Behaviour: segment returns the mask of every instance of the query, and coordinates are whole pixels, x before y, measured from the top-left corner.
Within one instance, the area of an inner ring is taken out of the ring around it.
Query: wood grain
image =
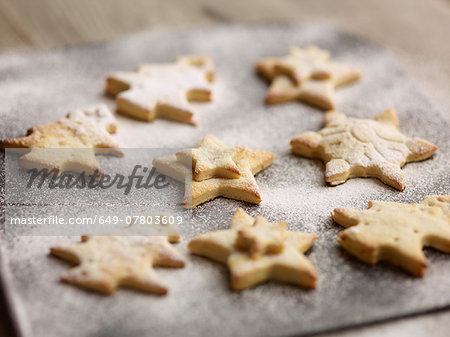
[[[227,22],[272,22],[306,20],[325,20],[334,22],[371,36],[378,40],[394,41],[405,48],[413,48],[412,40],[421,39],[432,29],[436,40],[446,37],[450,23],[450,2],[446,0],[368,0],[364,1],[352,0],[308,0],[304,1],[288,0],[252,0],[242,1],[236,0],[222,1],[200,0],[168,0],[164,1],[144,0],[0,0],[0,50],[9,50],[31,48],[44,48],[105,40],[125,34],[153,27],[169,26],[182,27],[201,26]]]
[[[394,52],[408,71],[421,83],[426,94],[442,106],[442,112],[450,108],[450,96],[442,89],[450,86],[450,44],[446,42],[450,31],[450,0],[444,0],[302,0],[230,0],[226,1],[202,0],[0,0],[0,52],[5,51],[40,49],[94,42],[104,41],[142,30],[157,27],[176,27],[180,28],[206,26],[228,23],[254,23],[293,22],[301,20],[324,21],[333,23],[362,36]],[[450,122],[450,113],[444,116]]]

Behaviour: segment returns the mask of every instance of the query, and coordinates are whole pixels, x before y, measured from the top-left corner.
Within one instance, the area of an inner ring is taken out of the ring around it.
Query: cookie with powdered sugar
[[[342,63],[335,62],[330,60],[329,52],[314,46],[308,46],[302,49],[295,47],[291,47],[287,56],[277,58],[273,57],[269,58],[264,58],[256,63],[256,71],[271,83],[266,95],[265,104],[273,104],[296,100],[300,100],[326,110],[333,109],[335,106],[334,92],[336,87],[342,86],[358,80],[361,76],[360,71],[353,67]]]
[[[427,196],[418,204],[407,204],[392,202],[370,201],[367,210],[361,211],[349,208],[335,208],[332,214],[334,221],[347,228],[339,234],[338,241],[343,248],[362,261],[372,265],[384,260],[400,267],[415,276],[423,276],[426,268],[426,259],[422,250],[424,246],[429,246],[446,253],[450,253],[450,195],[445,196]]]
[[[262,202],[258,186],[254,176],[256,174],[272,164],[274,160],[274,154],[270,152],[257,150],[250,150],[239,146],[231,147],[227,146],[211,135],[206,135],[202,140],[197,148],[184,150],[175,154],[153,160],[153,166],[160,172],[168,176],[185,183],[184,207],[191,208],[220,196],[232,199],[244,201],[255,204]]]
[[[317,237],[316,235],[293,231],[287,231],[287,222],[269,223],[263,216],[252,217],[239,207],[231,220],[230,229],[205,233],[191,240],[188,246],[192,254],[203,256],[227,265],[230,270],[231,288],[235,290],[243,290],[263,282],[270,280],[289,283],[308,288],[315,288],[317,275],[314,267],[304,254],[310,248]]]
[[[161,266],[179,268],[184,267],[184,258],[169,242],[177,242],[180,237],[152,236],[82,236],[82,243],[72,243],[56,245],[50,249],[51,254],[78,265],[60,275],[63,281],[71,284],[107,294],[113,294],[118,286],[128,286],[142,291],[166,295],[168,290],[166,285],[161,281],[152,267]]]
[[[66,171],[71,171],[81,173],[92,174],[96,171],[102,175],[102,170],[94,155],[99,154],[109,154],[123,156],[118,144],[111,135],[117,131],[117,125],[114,117],[104,103],[74,110],[68,114],[65,118],[50,124],[36,126],[28,130],[26,137],[14,138],[4,140],[0,143],[0,147],[22,152],[27,148],[32,149],[20,158],[19,165],[26,169],[44,169],[55,170],[59,173]]]
[[[330,111],[325,114],[325,127],[318,132],[305,132],[290,141],[292,153],[309,158],[318,158],[325,162],[325,178],[327,183],[334,185],[342,184],[350,178],[357,177],[374,177],[399,190],[405,189],[405,178],[401,168],[405,163],[423,160],[429,158],[437,150],[437,146],[420,138],[410,138],[402,134],[398,129],[398,119],[393,109],[388,109],[377,116],[375,120],[350,118],[341,113],[334,111]]]
[[[210,57],[202,55],[188,55],[178,57],[173,63],[145,64],[140,66],[133,72],[117,72],[108,76],[106,80],[106,92],[111,95],[116,96],[117,108],[118,112],[134,118],[146,121],[152,121],[156,118],[164,118],[195,125],[193,108],[191,102],[206,102],[212,100],[212,87],[210,83],[214,81],[215,73],[214,63]]]

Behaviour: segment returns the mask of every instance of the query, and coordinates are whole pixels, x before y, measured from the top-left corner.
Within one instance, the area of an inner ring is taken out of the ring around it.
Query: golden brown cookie
[[[215,71],[214,63],[208,56],[198,55],[185,55],[177,58],[174,63],[152,64],[145,64],[138,67],[135,72],[119,72],[109,75],[106,80],[106,93],[116,96],[117,110],[124,114],[141,120],[150,121],[156,118],[164,118],[195,125],[196,123],[193,118],[192,105],[188,102],[200,102],[211,101],[211,83],[214,79]]]
[[[445,196],[426,196],[420,204],[407,204],[391,202],[370,201],[367,210],[361,211],[348,208],[338,208],[333,210],[332,217],[337,223],[348,228],[339,234],[338,241],[344,249],[366,263],[374,265],[383,259],[399,266],[411,274],[417,276],[423,276],[426,268],[426,259],[422,250],[423,246],[429,246],[446,253],[450,253],[450,195]]]
[[[274,154],[270,152],[246,149],[242,147],[229,148],[211,135],[206,135],[200,144],[198,153],[194,151],[195,161],[189,160],[189,153],[192,149],[162,158],[153,159],[153,166],[160,172],[168,176],[185,183],[185,190],[184,207],[191,208],[220,196],[232,199],[240,200],[256,204],[262,201],[254,175],[272,164],[274,159]],[[229,178],[215,177],[225,172],[237,174],[237,178]],[[209,178],[198,181],[194,179],[196,175],[201,177],[202,173]],[[208,147],[207,156],[202,152]],[[206,144],[215,144],[212,147]]]
[[[13,149],[26,148],[33,149],[20,158],[19,165],[27,169],[55,169],[59,172],[68,171],[91,174],[97,170],[101,175],[102,170],[94,154],[109,154],[123,156],[118,145],[111,135],[116,132],[117,127],[115,119],[107,107],[103,103],[85,108],[77,109],[71,112],[63,119],[53,123],[34,127],[28,130],[26,137],[7,139],[0,143],[0,147]]]
[[[284,282],[309,288],[315,288],[317,279],[316,272],[313,266],[303,253],[307,251],[316,239],[316,235],[290,231],[286,230],[287,225],[284,221],[274,224],[268,223],[266,219],[260,216],[253,218],[239,208],[235,213],[231,221],[229,230],[223,230],[206,233],[191,240],[188,247],[191,253],[209,258],[227,265],[230,270],[231,278],[231,286],[233,290],[242,290],[268,280]]]
[[[303,49],[291,47],[288,55],[280,58],[268,58],[260,60],[256,64],[256,71],[262,76],[271,82],[265,100],[265,104],[275,104],[294,100],[298,99],[326,110],[335,108],[334,92],[336,87],[342,86],[357,80],[361,77],[361,73],[356,69],[350,66],[340,63],[330,61],[328,52],[315,46],[309,46]]]
[[[184,259],[168,242],[177,242],[180,238],[161,236],[82,236],[82,243],[75,243],[59,245],[51,248],[51,254],[78,265],[63,273],[61,279],[65,282],[107,294],[112,294],[118,286],[126,286],[148,292],[160,294],[167,294],[167,288],[160,280],[152,266],[160,266],[180,268],[184,266]]]
[[[325,114],[325,127],[318,132],[305,132],[291,140],[291,149],[293,153],[310,158],[319,158],[326,164],[325,174],[326,180],[330,185],[336,185],[344,183],[348,179],[354,177],[374,177],[399,190],[403,190],[405,186],[405,179],[401,168],[405,163],[427,159],[438,149],[434,144],[419,138],[410,138],[402,134],[398,129],[398,119],[393,109],[388,109],[376,117],[375,120],[350,118],[339,112],[331,111]]]

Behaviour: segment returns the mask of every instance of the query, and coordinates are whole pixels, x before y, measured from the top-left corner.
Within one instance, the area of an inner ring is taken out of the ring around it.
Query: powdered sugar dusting
[[[275,163],[255,176],[263,201],[257,206],[222,198],[198,206],[193,212],[194,222],[180,229],[184,235],[181,243],[174,246],[187,257],[186,268],[175,271],[157,270],[172,292],[166,297],[143,296],[123,289],[112,298],[104,298],[58,283],[59,273],[68,266],[46,256],[49,247],[59,242],[78,240],[74,238],[44,237],[24,237],[2,242],[2,258],[7,257],[7,269],[15,304],[21,307],[21,322],[27,322],[35,335],[42,331],[49,335],[65,336],[78,335],[141,335],[150,332],[155,335],[205,335],[213,329],[220,335],[298,335],[435,309],[450,305],[450,260],[447,255],[426,250],[429,266],[424,279],[416,280],[388,265],[366,266],[342,251],[336,242],[337,233],[343,229],[331,221],[330,211],[337,207],[366,208],[369,200],[419,202],[425,194],[450,194],[448,159],[450,154],[449,127],[387,53],[351,35],[322,24],[306,24],[297,26],[244,27],[240,26],[184,32],[150,32],[109,44],[24,55],[6,55],[1,57],[0,68],[2,79],[0,90],[4,96],[0,110],[4,127],[0,129],[0,138],[20,136],[30,126],[60,119],[69,109],[99,101],[114,107],[114,100],[104,96],[102,84],[105,76],[116,69],[131,69],[137,64],[169,61],[178,55],[201,52],[210,55],[217,65],[216,96],[212,103],[195,105],[199,118],[197,128],[169,121],[157,120],[150,124],[119,116],[117,140],[128,147],[162,147],[191,148],[208,132],[228,144],[275,152]],[[312,43],[328,50],[336,61],[354,65],[363,72],[362,80],[340,89],[336,104],[339,111],[356,118],[372,118],[387,108],[395,107],[400,121],[399,131],[410,137],[420,137],[436,144],[440,149],[429,160],[405,165],[406,190],[399,192],[374,179],[355,178],[335,187],[326,186],[324,179],[324,165],[319,161],[291,155],[289,140],[307,130],[320,130],[323,126],[323,112],[298,102],[267,107],[262,104],[267,85],[252,72],[255,60],[274,55],[281,55],[289,45],[305,46]],[[299,230],[320,235],[307,256],[318,270],[318,289],[313,291],[272,283],[239,293],[229,292],[227,270],[211,261],[189,255],[186,246],[189,238],[211,230],[225,229],[238,206],[253,216],[260,214],[272,221],[287,220],[290,230]],[[118,205],[117,210],[127,213],[127,205]],[[93,200],[99,200],[101,195],[93,195]],[[53,203],[58,207],[58,200],[48,200]]]
[[[131,88],[120,93],[117,98],[127,101],[144,109],[150,111],[160,104],[169,105],[187,111],[191,108],[188,102],[188,92],[192,90],[197,90],[211,93],[212,87],[207,78],[209,73],[207,68],[199,66],[190,65],[183,61],[189,57],[182,58],[183,62],[158,64],[147,64],[139,66],[134,73],[121,72],[110,75],[109,78],[125,83]]]

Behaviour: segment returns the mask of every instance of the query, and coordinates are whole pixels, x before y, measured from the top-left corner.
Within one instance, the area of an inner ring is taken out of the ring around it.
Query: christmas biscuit
[[[292,152],[305,157],[321,159],[326,164],[325,171],[326,181],[331,185],[343,184],[347,179],[354,177],[374,177],[399,190],[405,189],[405,179],[401,168],[405,163],[427,159],[438,149],[435,145],[425,140],[418,138],[410,138],[402,134],[398,129],[398,119],[393,109],[388,109],[377,116],[375,120],[350,118],[341,113],[330,111],[325,114],[325,127],[318,132],[306,132],[292,139],[290,143]]]
[[[231,286],[233,290],[242,290],[268,280],[290,283],[296,285],[309,288],[315,288],[317,279],[316,272],[313,266],[303,253],[308,250],[316,239],[316,235],[286,230],[287,223],[281,222],[274,224],[269,223],[264,217],[258,216],[254,218],[247,214],[241,209],[237,209],[230,223],[230,229],[206,233],[191,240],[188,247],[191,253],[209,258],[227,265],[230,271]]]
[[[429,246],[446,253],[450,253],[450,196],[426,196],[420,204],[407,204],[392,202],[370,201],[367,210],[361,211],[348,208],[336,208],[332,213],[333,220],[347,228],[339,234],[338,241],[342,247],[362,261],[372,265],[382,260],[386,260],[395,265],[399,266],[411,274],[417,276],[423,276],[426,268],[426,259],[422,250],[423,246]]]
[[[81,173],[92,174],[96,171],[102,173],[101,168],[94,154],[109,154],[123,156],[118,145],[111,135],[116,132],[117,126],[114,117],[105,105],[102,104],[78,109],[71,112],[63,119],[53,123],[30,128],[26,137],[7,139],[0,143],[0,147],[15,149],[30,148],[31,150],[19,159],[19,166],[28,169],[55,169],[59,173],[66,171],[71,171]]]
[[[156,118],[164,118],[195,125],[193,110],[190,102],[203,102],[212,100],[211,83],[214,79],[215,71],[213,62],[208,56],[194,55],[188,55],[177,58],[174,63],[148,64],[141,65],[133,72],[117,72],[108,76],[106,80],[106,92],[111,95],[116,96],[117,108],[118,112],[134,118],[150,122]]]
[[[205,135],[198,148],[185,150],[163,158],[157,158],[153,160],[153,166],[160,172],[168,176],[185,183],[185,195],[184,206],[192,208],[200,204],[220,196],[232,199],[240,200],[256,204],[262,201],[254,175],[272,164],[274,159],[274,154],[266,151],[251,150],[241,147],[228,147],[211,135]]]
[[[155,266],[160,266],[180,268],[184,266],[184,259],[173,247],[168,240],[175,242],[180,239],[176,237],[156,236],[83,236],[81,243],[62,244],[51,248],[51,254],[78,265],[63,273],[61,279],[65,282],[107,294],[112,294],[119,285],[127,286],[147,292],[166,294],[167,288],[157,275],[153,268]]]
[[[342,86],[357,80],[361,77],[361,73],[356,69],[348,65],[328,60],[330,56],[328,52],[315,46],[309,46],[303,49],[295,47],[291,47],[287,56],[279,58],[266,58],[261,60],[256,63],[256,71],[271,83],[266,95],[265,104],[275,104],[294,100],[298,99],[326,110],[333,109],[335,106],[334,92],[336,87]]]

